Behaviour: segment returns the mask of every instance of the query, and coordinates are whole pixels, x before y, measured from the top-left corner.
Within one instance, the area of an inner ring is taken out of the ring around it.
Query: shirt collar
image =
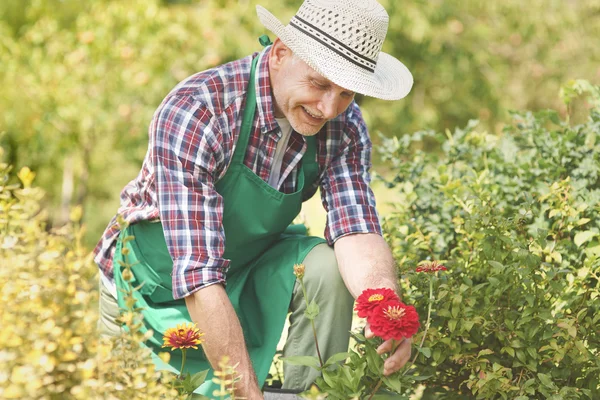
[[[262,134],[275,130],[279,127],[275,119],[274,111],[268,64],[268,60],[271,48],[271,45],[258,54],[257,72],[255,78],[257,107],[259,116],[259,120]]]

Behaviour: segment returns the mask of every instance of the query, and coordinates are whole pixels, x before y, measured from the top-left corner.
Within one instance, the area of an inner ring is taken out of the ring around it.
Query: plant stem
[[[368,399],[369,400],[371,400],[382,384],[383,382],[383,377],[381,377],[378,382]],[[392,342],[392,349],[390,353],[390,355],[394,354],[394,353],[397,348],[402,342],[402,340],[396,343],[393,339]]]
[[[315,343],[317,353],[321,368],[323,368],[324,364],[321,355],[319,347],[314,319],[311,319],[311,324],[312,326]],[[303,279],[300,279],[300,281],[307,308],[309,307],[309,304]]]
[[[380,379],[375,387],[373,391],[369,397],[368,400],[371,400],[372,398],[380,387],[383,381],[383,378],[380,378]]]
[[[434,298],[433,295],[433,276],[429,276],[429,298],[428,311],[426,323],[424,333],[416,353],[408,367],[405,369],[402,375],[406,375],[407,373],[414,364],[419,353],[419,351],[423,346],[430,325],[432,306]]]
[[[182,351],[182,363],[180,371],[180,378],[183,379],[184,374],[183,372],[186,360],[186,350],[188,350],[184,348],[180,350]]]

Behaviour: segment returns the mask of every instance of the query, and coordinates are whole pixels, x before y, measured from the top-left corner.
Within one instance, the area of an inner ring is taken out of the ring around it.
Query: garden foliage
[[[261,3],[286,23],[300,5],[302,0],[132,0],[16,0],[0,2],[0,132],[7,132],[0,140],[10,162],[18,168],[26,165],[37,172],[37,184],[48,193],[44,200],[50,211],[50,224],[59,226],[67,222],[70,206],[83,205],[83,219],[89,228],[85,243],[93,246],[118,206],[119,190],[137,174],[148,146],[147,130],[152,115],[163,98],[177,83],[191,74],[260,50],[256,37],[267,32],[257,19],[253,6]],[[511,0],[484,2],[478,0],[414,1],[380,0],[390,15],[390,27],[383,49],[402,60],[413,73],[416,82],[410,96],[399,102],[386,102],[367,98],[359,99],[369,130],[392,136],[419,129],[461,126],[470,118],[477,117],[487,126],[494,127],[505,121],[507,108],[526,109],[559,108],[553,94],[563,82],[579,76],[600,82],[598,39],[600,35],[600,3],[596,0],[558,1],[531,1]]]
[[[99,339],[96,327],[98,319],[98,269],[92,261],[89,252],[82,244],[83,231],[78,222],[81,216],[81,208],[75,208],[71,213],[71,223],[58,230],[46,231],[47,215],[39,205],[44,192],[32,185],[35,174],[26,167],[17,173],[20,183],[10,186],[11,168],[7,163],[0,163],[0,301],[3,306],[0,313],[0,398],[5,399],[154,399],[159,398],[178,399],[177,392],[158,381],[166,382],[169,378],[156,371],[148,350],[139,346],[145,337],[135,329],[140,323],[140,315],[132,309],[124,310],[123,321],[130,329],[115,340]]]
[[[562,97],[569,108],[581,93],[588,95],[589,118],[580,124],[561,119],[555,110],[513,113],[513,121],[499,137],[476,128],[474,120],[464,128],[442,134],[425,131],[385,141],[383,152],[396,177],[389,183],[399,195],[395,210],[385,221],[386,234],[404,277],[405,301],[413,300],[422,316],[428,304],[427,282],[411,272],[422,259],[442,260],[449,270],[434,281],[437,293],[430,330],[416,363],[418,374],[433,375],[426,383],[425,399],[437,392],[438,399],[600,399],[600,163],[600,88],[578,80],[562,91]],[[439,152],[427,153],[418,148],[426,141],[439,140]]]

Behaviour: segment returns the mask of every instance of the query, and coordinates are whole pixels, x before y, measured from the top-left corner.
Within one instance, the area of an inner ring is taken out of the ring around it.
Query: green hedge
[[[408,300],[413,299],[423,316],[428,303],[427,284],[420,276],[410,273],[420,260],[432,259],[444,261],[450,270],[437,278],[432,327],[417,361],[419,374],[434,376],[426,382],[426,394],[437,393],[440,399],[596,399],[600,397],[600,290],[598,282],[600,267],[600,88],[579,80],[563,90],[563,98],[570,107],[581,93],[589,94],[590,117],[582,124],[561,120],[555,111],[513,113],[513,121],[500,137],[478,130],[474,121],[452,133],[419,132],[399,139],[387,139],[383,152],[396,177],[387,183],[396,190],[399,197],[395,210],[385,221],[386,234],[398,261]],[[418,149],[425,140],[440,142],[439,152],[427,153]]]

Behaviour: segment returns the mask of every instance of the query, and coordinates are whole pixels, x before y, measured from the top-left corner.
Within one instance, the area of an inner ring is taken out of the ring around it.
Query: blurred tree
[[[8,160],[18,168],[27,164],[37,172],[39,185],[46,190],[53,224],[65,222],[69,205],[83,204],[89,231],[88,244],[94,243],[117,206],[120,189],[136,175],[147,146],[146,129],[158,104],[177,83],[194,73],[260,50],[256,38],[267,31],[257,20],[253,7],[260,2],[286,23],[300,4],[300,0],[207,0],[197,1],[151,0],[123,2],[114,0],[11,0],[0,2],[0,83],[3,89],[0,98],[0,144],[8,150]],[[373,132],[380,131],[391,136],[429,127],[439,129],[464,124],[469,118],[476,117],[493,130],[508,109],[560,107],[554,104],[559,85],[578,76],[596,83],[600,82],[600,50],[596,47],[600,31],[600,3],[596,0],[534,0],[525,4],[516,0],[497,2],[422,0],[407,2],[380,0],[390,14],[390,27],[384,50],[400,58],[415,75],[415,87],[404,101],[390,102],[364,98],[363,112]]]
[[[390,14],[391,22],[384,49],[403,60],[415,76],[415,86],[406,101],[390,103],[384,107],[380,102],[368,98],[365,102],[373,126],[391,136],[424,128],[444,129],[463,125],[471,118],[479,118],[485,126],[498,132],[499,122],[507,119],[507,110],[554,108],[565,111],[556,96],[561,85],[572,79],[584,77],[600,83],[600,49],[595,38],[600,37],[600,2],[593,0],[535,0],[525,3],[515,0],[507,0],[500,2],[482,2],[475,0],[418,0],[407,2],[384,0],[383,4]]]

